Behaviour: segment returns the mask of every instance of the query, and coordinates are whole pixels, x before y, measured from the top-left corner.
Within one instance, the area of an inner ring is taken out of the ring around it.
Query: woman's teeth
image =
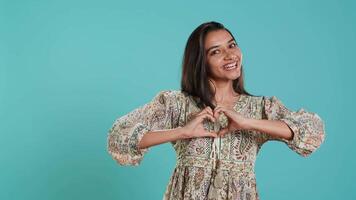
[[[231,70],[236,68],[237,66],[237,62],[234,63],[225,65],[223,68],[226,70]]]

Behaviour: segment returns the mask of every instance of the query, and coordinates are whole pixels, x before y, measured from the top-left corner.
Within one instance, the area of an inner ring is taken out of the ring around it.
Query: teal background
[[[117,165],[106,151],[106,134],[116,118],[151,100],[162,89],[180,89],[180,65],[186,40],[191,32],[201,23],[213,20],[223,23],[232,31],[244,54],[246,89],[254,95],[278,96],[286,106],[294,110],[301,108],[318,113],[325,122],[326,140],[318,150],[308,158],[304,158],[290,150],[285,144],[278,142],[269,142],[262,148],[256,163],[256,173],[258,188],[261,199],[287,199],[291,200],[308,199],[355,199],[355,133],[354,129],[355,101],[354,77],[355,73],[356,18],[354,1],[289,0],[253,1],[72,1],[66,0],[48,1],[32,1],[0,0],[0,199],[27,199],[161,199],[175,164],[175,153],[169,143],[152,147],[139,167],[124,167]]]

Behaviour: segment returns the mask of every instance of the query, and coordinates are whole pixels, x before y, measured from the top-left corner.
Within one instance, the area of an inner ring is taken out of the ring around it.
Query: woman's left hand
[[[238,113],[233,109],[228,108],[224,106],[218,104],[215,108],[214,111],[214,118],[217,119],[219,118],[220,114],[220,113],[224,113],[228,119],[228,126],[222,129],[218,132],[218,136],[223,136],[228,132],[237,130],[246,129],[247,118],[243,117],[242,115]]]

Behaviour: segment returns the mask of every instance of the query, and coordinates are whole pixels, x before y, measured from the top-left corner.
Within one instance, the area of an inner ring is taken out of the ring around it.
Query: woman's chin
[[[231,73],[227,75],[227,78],[231,80],[234,80],[240,77],[240,72],[234,72],[236,73]]]

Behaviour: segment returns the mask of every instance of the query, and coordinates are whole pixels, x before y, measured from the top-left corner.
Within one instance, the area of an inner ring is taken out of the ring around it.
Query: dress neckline
[[[232,108],[237,111],[241,109],[243,104],[244,104],[244,101],[245,103],[248,95],[243,94],[239,94],[237,99],[234,102]],[[199,97],[191,96],[192,95],[187,95],[191,102],[192,101],[197,107],[196,102],[199,101]]]

